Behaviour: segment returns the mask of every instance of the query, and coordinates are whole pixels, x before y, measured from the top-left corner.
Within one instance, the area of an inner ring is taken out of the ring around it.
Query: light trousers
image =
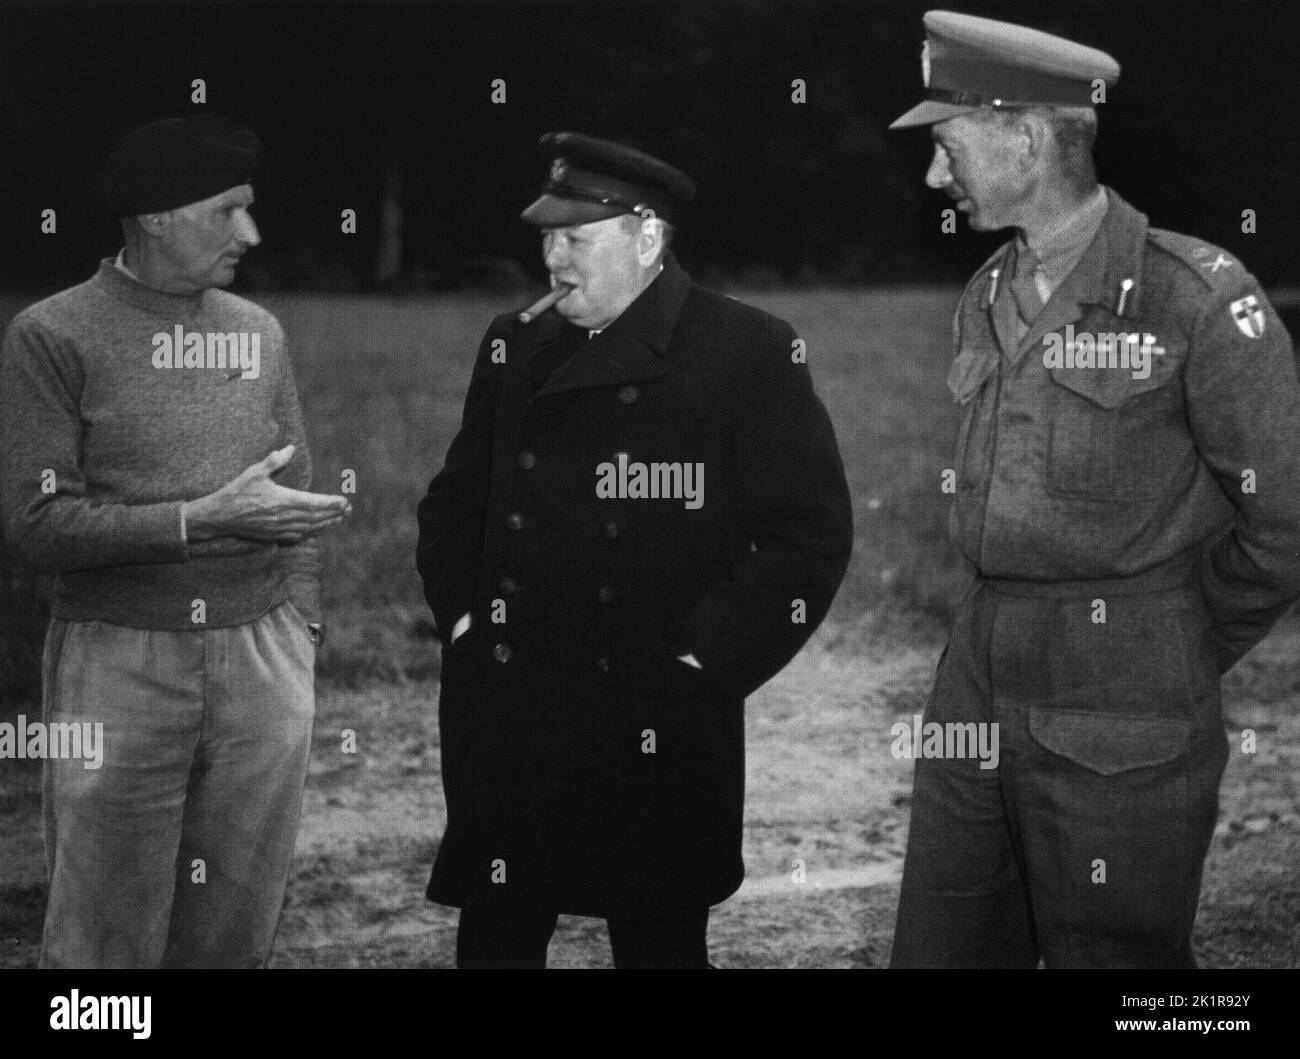
[[[40,961],[45,968],[260,967],[266,960],[274,939],[298,828],[314,711],[314,646],[297,608],[287,601],[253,622],[234,627],[177,631],[144,630],[100,622],[52,620],[45,643],[43,709],[45,722],[103,724],[103,763],[96,769],[77,759],[47,759],[44,764],[44,824],[49,893]]]

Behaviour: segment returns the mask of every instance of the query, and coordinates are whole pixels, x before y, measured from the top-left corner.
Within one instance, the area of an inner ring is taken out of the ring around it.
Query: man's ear
[[[1019,155],[1019,164],[1022,172],[1028,172],[1037,166],[1047,148],[1051,133],[1046,122],[1037,114],[1030,112],[1023,115],[1015,125],[1013,130],[1018,139]]]
[[[170,231],[172,216],[170,212],[140,214],[136,219],[139,226],[145,235],[156,237],[163,237]]]
[[[663,247],[664,229],[663,223],[658,217],[651,216],[640,220],[640,230],[637,236],[635,245],[639,264],[644,268],[648,267],[656,261],[660,255]]]

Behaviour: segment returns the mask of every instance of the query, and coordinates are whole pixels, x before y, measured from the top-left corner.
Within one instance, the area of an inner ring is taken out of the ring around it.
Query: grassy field
[[[427,677],[434,665],[427,611],[413,572],[415,508],[459,423],[464,389],[478,340],[501,302],[444,299],[419,305],[269,300],[291,336],[319,490],[337,490],[344,470],[356,471],[355,515],[325,545],[325,588],[331,628],[321,674],[349,680]],[[853,494],[859,546],[829,623],[848,647],[897,632],[912,640],[914,621],[926,626],[929,640],[939,636],[961,576],[945,541],[947,502],[939,491],[940,471],[947,465],[955,418],[942,383],[948,360],[945,325],[956,291],[913,291],[750,296],[751,301],[790,320],[809,343],[809,364],[836,425]]]
[[[955,290],[896,290],[734,294],[791,321],[807,341],[810,367],[836,427],[855,501],[855,555],[830,617],[798,659],[751,700],[748,718],[747,880],[739,895],[714,912],[710,934],[714,961],[725,966],[880,966],[887,957],[907,822],[911,765],[889,755],[889,725],[921,709],[964,574],[946,540],[947,501],[938,486],[950,458],[956,413],[944,386]],[[325,596],[331,636],[320,658],[320,698],[310,779],[297,859],[274,961],[279,966],[447,966],[451,962],[455,912],[425,903],[422,890],[443,823],[435,715],[438,655],[414,566],[415,507],[455,431],[473,353],[487,322],[510,301],[446,297],[417,303],[268,298],[289,334],[320,491],[337,491],[344,471],[355,471],[354,514],[324,541]],[[1231,757],[1196,939],[1202,961],[1211,966],[1300,966],[1300,666],[1300,623],[1291,617],[1224,682],[1230,736],[1249,726],[1259,736],[1259,753]],[[33,963],[43,905],[38,769],[6,760],[0,773],[0,967]],[[557,966],[603,966],[609,961],[602,922],[565,919],[551,953]],[[357,731],[360,754],[340,753],[342,729]],[[794,861],[803,861],[807,876],[795,883]]]

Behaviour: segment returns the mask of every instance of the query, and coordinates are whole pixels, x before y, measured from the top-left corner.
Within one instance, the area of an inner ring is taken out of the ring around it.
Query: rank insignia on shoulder
[[[1231,303],[1229,309],[1238,329],[1247,337],[1253,339],[1258,339],[1263,336],[1265,329],[1265,318],[1264,313],[1255,295],[1249,294]]]
[[[1202,267],[1208,267],[1212,273],[1217,273],[1221,269],[1230,268],[1234,264],[1233,260],[1221,251],[1217,251],[1213,248],[1201,246],[1195,249],[1193,255]]]
[[[1245,271],[1239,260],[1217,246],[1204,243],[1192,237],[1158,228],[1149,228],[1146,234],[1150,243],[1171,255],[1197,276],[1201,283],[1210,290],[1220,290],[1236,281]]]

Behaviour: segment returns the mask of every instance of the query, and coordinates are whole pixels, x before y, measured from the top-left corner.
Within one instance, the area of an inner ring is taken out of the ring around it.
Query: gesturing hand
[[[196,541],[226,536],[287,543],[296,543],[337,523],[351,510],[345,497],[286,488],[273,481],[270,476],[289,462],[295,450],[294,444],[273,451],[216,491],[184,505],[188,540]]]

